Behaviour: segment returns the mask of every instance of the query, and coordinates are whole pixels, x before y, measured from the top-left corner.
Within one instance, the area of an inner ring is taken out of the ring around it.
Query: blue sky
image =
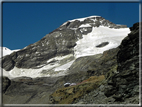
[[[12,50],[17,49],[21,49],[25,47],[30,44],[32,44],[38,41],[42,38],[47,34],[51,32],[62,24],[68,20],[90,16],[95,15],[101,16],[110,21],[116,24],[121,24],[126,25],[130,27],[135,23],[139,21],[139,3],[94,3],[96,2],[88,3],[62,3],[64,2],[56,3],[58,2],[50,3],[49,2],[43,3],[44,2],[38,3],[34,2],[28,3],[13,3],[3,2],[2,7],[2,35],[3,46],[8,48]]]

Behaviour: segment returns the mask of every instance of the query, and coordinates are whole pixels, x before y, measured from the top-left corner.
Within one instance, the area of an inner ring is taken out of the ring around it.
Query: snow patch
[[[64,23],[60,26],[66,25],[68,22],[68,21]]]
[[[73,63],[75,60],[74,60],[72,61],[71,61],[63,65],[56,68],[55,67],[55,71],[67,70]]]
[[[98,20],[94,19],[90,19],[95,22]]]
[[[49,63],[56,60],[59,61],[72,56],[72,54],[68,54],[70,55],[60,56],[58,56],[50,59],[46,62]]]
[[[57,76],[65,75],[67,69],[71,66],[74,61],[75,60],[73,60],[69,62],[67,60],[67,63],[62,65],[60,62],[60,61],[72,56],[74,56],[70,54],[70,55],[63,56],[61,57],[59,56],[51,59],[47,61],[47,64],[45,64],[37,66],[37,67],[41,67],[37,69],[30,69],[32,68],[28,69],[14,67],[12,70],[8,71],[5,71],[3,68],[3,76],[6,76],[10,78],[10,79],[23,76],[32,77],[30,78],[42,77]],[[56,72],[59,71],[62,70],[62,72]],[[45,71],[44,73],[42,72]],[[55,72],[57,73],[54,73]]]
[[[13,79],[12,78],[9,73],[10,72],[3,70],[5,69],[1,69],[3,76],[5,76],[9,78],[9,79]]]
[[[91,27],[91,25],[89,24],[81,24],[83,25],[79,26],[79,28],[86,27]]]
[[[3,75],[6,75],[10,78],[14,78],[18,77],[25,76],[33,78],[40,77],[47,77],[52,75],[48,74],[48,70],[50,70],[60,65],[58,64],[51,65],[49,64],[41,68],[37,69],[27,69],[14,67],[12,70],[8,71],[4,71],[5,74]],[[43,76],[42,71],[45,70],[47,71],[47,74],[44,74]]]
[[[0,47],[0,58],[1,58],[3,54],[3,56],[9,55],[13,52],[15,52],[21,49],[10,50],[9,48],[4,47]],[[2,52],[2,55],[1,54]]]

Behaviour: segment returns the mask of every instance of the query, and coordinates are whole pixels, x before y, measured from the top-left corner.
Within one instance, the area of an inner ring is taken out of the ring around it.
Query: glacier
[[[114,48],[115,48],[120,45],[121,41],[125,38],[128,33],[130,33],[130,29],[128,28],[122,28],[118,29],[110,28],[102,26],[98,27],[93,27],[93,28],[92,32],[87,34],[88,35],[83,35],[83,38],[77,41],[77,44],[74,49],[75,51],[75,56],[76,58],[86,56],[98,54],[102,53],[107,50]],[[96,46],[104,42],[108,42],[110,43],[106,46],[101,48],[97,48]]]

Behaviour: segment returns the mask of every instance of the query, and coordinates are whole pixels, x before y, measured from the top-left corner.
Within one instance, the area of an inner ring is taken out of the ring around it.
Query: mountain
[[[106,50],[117,47],[121,42],[123,38],[127,36],[127,34],[130,33],[130,29],[125,26],[127,25],[118,25],[111,22],[107,20],[100,16],[91,16],[89,17],[70,20],[64,23],[58,28],[48,34],[39,41],[24,48],[20,50],[2,58],[2,68],[4,69],[4,73],[8,71],[10,77],[8,78],[13,78],[22,76],[26,76],[34,78],[38,77],[59,76],[68,74],[69,72],[69,67],[73,64],[76,59],[84,56],[88,56],[102,53]]]
[[[39,41],[9,55],[3,57],[2,62],[3,72],[6,72],[8,76],[2,76],[2,94],[3,98],[2,103],[5,104],[133,104],[138,106],[139,102],[139,73],[139,60],[140,56],[138,51],[141,44],[139,41],[139,29],[141,29],[139,23],[135,23],[132,27],[128,28],[123,25],[117,25],[99,16],[93,16],[89,17],[83,18],[78,19],[70,20],[66,22],[52,32],[48,34]]]

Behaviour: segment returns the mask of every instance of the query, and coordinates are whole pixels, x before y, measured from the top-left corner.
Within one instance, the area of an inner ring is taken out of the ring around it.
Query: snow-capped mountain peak
[[[90,16],[88,17],[82,18],[72,19],[74,20],[69,20],[61,25],[60,28],[60,29],[65,27],[69,28],[73,28],[86,27],[97,27],[102,26],[112,28],[118,28],[116,29],[121,28],[127,28],[127,26],[125,25],[121,25],[115,24],[111,22],[108,20],[107,20],[100,16]]]
[[[5,72],[9,71],[9,74],[11,78],[22,76],[27,76],[35,78],[36,77],[53,76],[57,76],[64,75],[69,72],[68,71],[70,67],[74,62],[74,61],[80,57],[88,56],[92,55],[101,54],[105,51],[116,47],[119,46],[123,38],[127,36],[130,31],[131,30],[125,26],[127,25],[118,25],[113,23],[108,20],[107,20],[100,16],[88,16],[90,17],[81,18],[70,20],[62,24],[60,27],[48,34],[39,41],[24,48],[16,52],[8,59],[7,56],[4,57],[2,66]]]

